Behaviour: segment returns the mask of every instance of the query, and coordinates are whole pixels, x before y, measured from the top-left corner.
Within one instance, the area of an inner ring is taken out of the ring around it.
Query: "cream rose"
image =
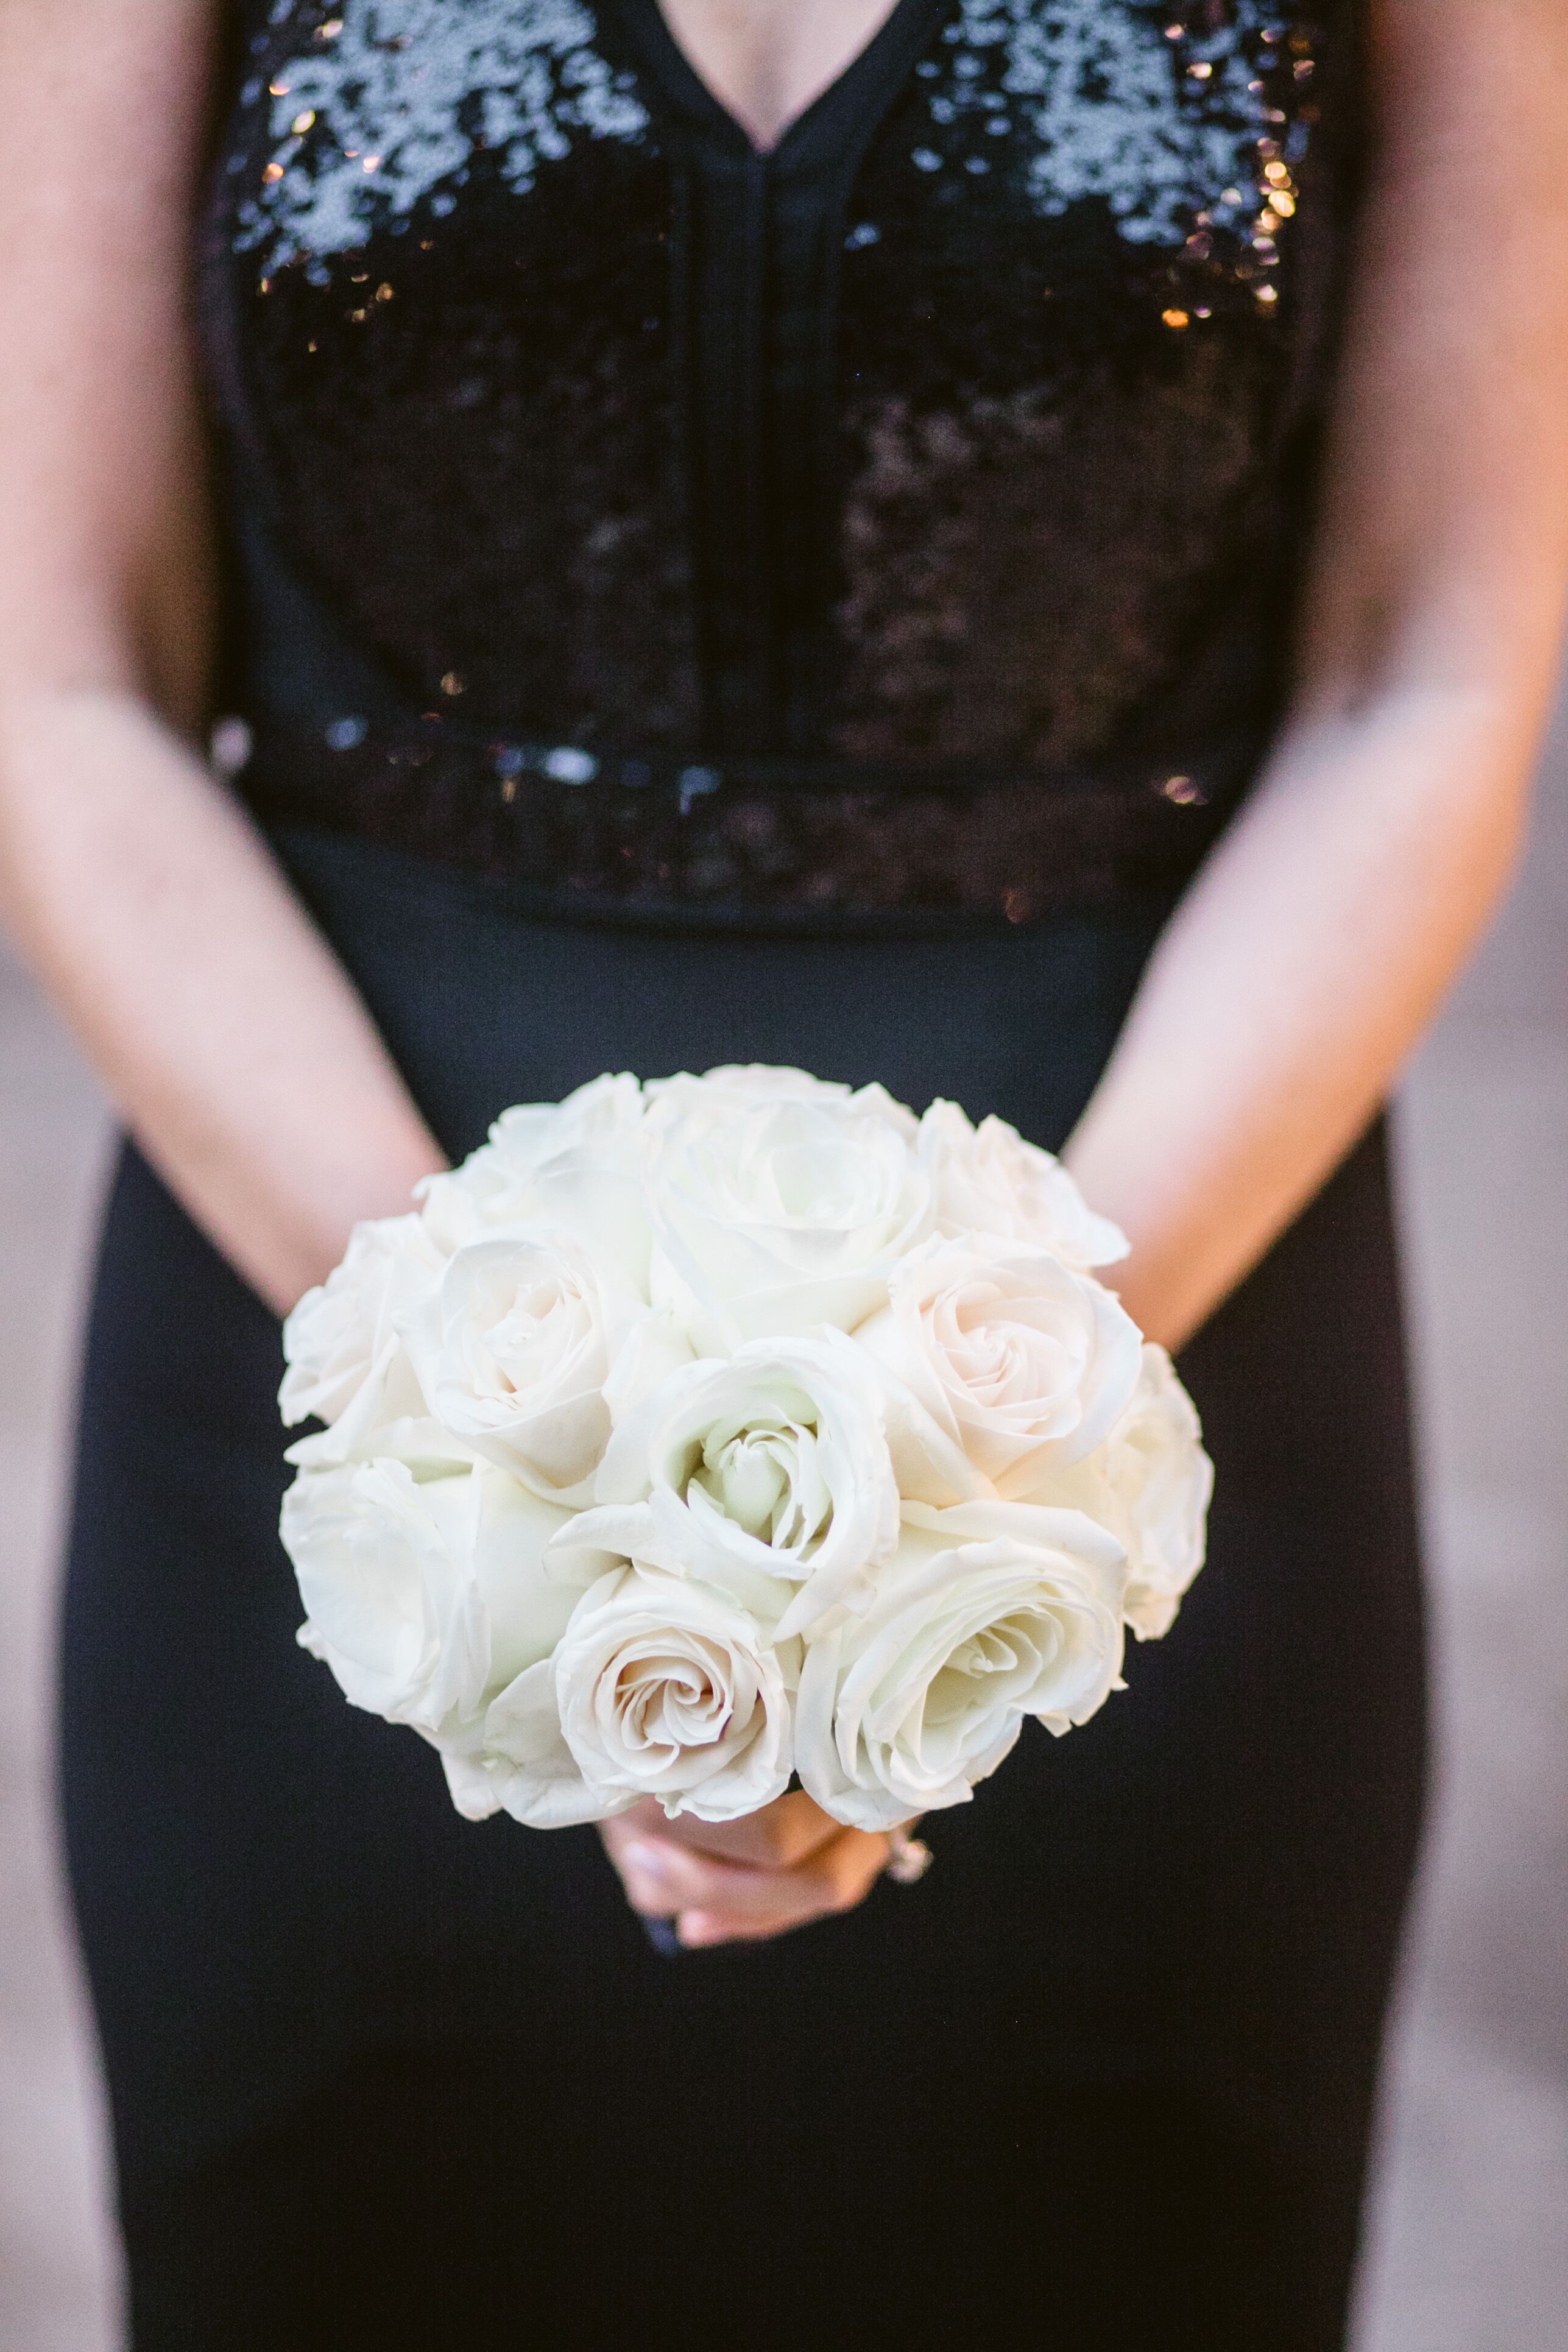
[[[633,1564],[609,1573],[584,1594],[555,1653],[553,1674],[562,1730],[585,1783],[605,1812],[641,1798],[656,1797],[671,1818],[684,1811],[712,1822],[738,1818],[769,1802],[787,1787],[793,1764],[789,1694],[780,1654],[750,1614],[709,1587]]]
[[[420,1483],[402,1462],[376,1461],[301,1474],[284,1499],[281,1530],[307,1612],[300,1643],[327,1664],[350,1701],[458,1751],[475,1748],[489,1699],[533,1661],[549,1656],[578,1599],[578,1591],[546,1561],[546,1549],[566,1517],[497,1472],[469,1470]]]
[[[1162,1638],[1171,1628],[1184,1597],[1205,1562],[1207,1516],[1214,1486],[1214,1466],[1203,1446],[1200,1419],[1164,1349],[1144,1343],[1141,1382],[1131,1405],[1108,1439],[1100,1467],[1103,1517],[1127,1546],[1131,1566],[1125,1608],[1127,1622],[1141,1640]]]
[[[373,1462],[301,1474],[285,1497],[280,1530],[307,1612],[299,1641],[328,1665],[351,1703],[433,1736],[455,1715],[479,1706],[488,1665],[484,1630],[474,1607],[470,1565],[474,1486],[468,1472],[419,1486],[405,1465]]]
[[[854,1102],[881,1118],[912,1146],[919,1141],[920,1121],[910,1108],[897,1101],[877,1082],[858,1090],[842,1081],[825,1080],[793,1066],[720,1065],[694,1080],[689,1073],[647,1082],[644,1093],[650,1107],[670,1095],[679,1096],[697,1086],[711,1096],[720,1089],[732,1097],[845,1104]]]
[[[566,1233],[526,1226],[458,1249],[435,1289],[403,1322],[408,1354],[435,1418],[468,1446],[521,1478],[548,1501],[586,1503],[618,1409],[626,1407],[690,1351],[668,1317],[656,1314],[622,1285],[618,1268]]]
[[[634,1801],[630,1797],[609,1797],[588,1787],[563,1735],[552,1660],[547,1658],[528,1666],[489,1703],[479,1740],[443,1752],[443,1761],[454,1805],[467,1819],[482,1820],[501,1810],[526,1826],[546,1830],[607,1819]]]
[[[279,1396],[284,1424],[294,1427],[312,1416],[329,1424],[328,1431],[300,1442],[289,1458],[319,1466],[383,1455],[466,1459],[466,1449],[447,1444],[439,1433],[426,1426],[426,1405],[398,1331],[399,1320],[438,1283],[444,1262],[416,1214],[362,1223],[353,1230],[344,1259],[323,1285],[306,1293],[284,1323],[283,1346],[287,1368]]]
[[[999,1239],[931,1241],[889,1270],[889,1305],[864,1324],[855,1337],[893,1382],[888,1423],[901,1493],[917,1500],[943,1504],[974,1492],[973,1472],[1005,1498],[1026,1498],[1050,1462],[1080,1459],[1103,1440],[1131,1401],[1140,1375],[1140,1338],[1135,1325],[1104,1286],[1045,1252]]]
[[[875,1571],[898,1541],[900,1500],[880,1416],[878,1386],[865,1358],[842,1334],[829,1330],[812,1339],[751,1341],[727,1360],[701,1360],[669,1376],[615,1433],[595,1482],[604,1507],[585,1512],[561,1536],[562,1544],[596,1545],[711,1583],[763,1616],[776,1615],[779,1583],[791,1588],[773,1638],[786,1639],[839,1608],[868,1606]]]
[[[1117,1541],[1079,1512],[992,1503],[937,1511],[909,1505],[903,1538],[867,1617],[847,1619],[805,1646],[796,1703],[795,1762],[805,1789],[835,1819],[870,1831],[889,1828],[921,1811],[961,1804],[1009,1752],[1027,1715],[1059,1733],[1088,1719],[1119,1683],[1125,1557]]]
[[[910,1144],[911,1118],[878,1087],[849,1094],[822,1086],[804,1089],[798,1072],[751,1071],[668,1081],[656,1090],[645,1126],[644,1176],[655,1246],[650,1272],[653,1297],[681,1313],[699,1352],[720,1356],[751,1338],[801,1334],[826,1324],[849,1330],[886,1299],[889,1269],[931,1229],[931,1182]]]
[[[1110,1264],[1128,1255],[1127,1238],[1114,1223],[1090,1211],[1070,1173],[1053,1155],[1025,1140],[1012,1126],[992,1115],[974,1127],[959,1106],[939,1098],[931,1105],[920,1122],[920,1153],[931,1176],[938,1230],[952,1238],[988,1234],[1046,1248],[1079,1271]]]
[[[428,1180],[419,1188],[425,1226],[433,1244],[446,1255],[501,1231],[542,1224],[570,1233],[615,1265],[623,1285],[645,1295],[650,1238],[640,1196],[639,1155],[645,1104],[637,1080],[623,1075],[598,1078],[555,1105],[522,1105],[506,1111],[490,1130],[489,1140],[458,1168]]]

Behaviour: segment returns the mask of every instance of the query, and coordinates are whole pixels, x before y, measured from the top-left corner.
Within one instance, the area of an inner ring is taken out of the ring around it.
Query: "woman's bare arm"
[[[1176,913],[1150,967],[1120,1045],[1068,1150],[1093,1201],[1123,1222],[1134,1242],[1123,1294],[1140,1321],[1174,1345],[1203,1320],[1329,1173],[1365,1125],[1496,905],[1519,854],[1531,771],[1553,681],[1568,548],[1568,15],[1559,0],[1376,0],[1372,10],[1379,137],[1294,714],[1261,787]]]
[[[354,1219],[405,1207],[412,1183],[441,1158],[357,997],[229,795],[209,779],[190,736],[202,713],[211,614],[205,499],[186,306],[186,256],[216,10],[204,0],[0,0],[0,912],[93,1059],[139,1139],[209,1235],[279,1310],[335,1263]]]

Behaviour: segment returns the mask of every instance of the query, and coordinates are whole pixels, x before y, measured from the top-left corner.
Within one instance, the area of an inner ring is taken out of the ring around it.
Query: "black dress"
[[[504,1104],[554,1097],[595,1073],[773,1060],[1002,1114],[1047,1145],[1065,1137],[1102,1066],[1162,920],[1254,775],[1276,723],[1358,164],[1357,21],[1339,0],[910,0],[765,160],[698,82],[647,0],[252,0],[236,12],[200,278],[233,592],[221,760],[356,980],[447,1150],[467,1151]],[[1376,1129],[1187,1355],[1218,1475],[1210,1562],[1169,1639],[1131,1654],[1127,1693],[1065,1742],[1029,1737],[972,1804],[932,1820],[931,1877],[773,1945],[663,1959],[629,1914],[594,1834],[461,1822],[422,1743],[353,1710],[292,1638],[301,1612],[274,1530],[283,1483],[277,1328],[131,1150],[110,1202],[87,1361],[64,1663],[63,1775],[71,1871],[109,2072],[138,2347],[684,2345],[918,2347],[962,2343],[1325,2352],[1342,2340],[1380,2029],[1420,1813],[1421,1638],[1404,1375],[1384,1141]]]

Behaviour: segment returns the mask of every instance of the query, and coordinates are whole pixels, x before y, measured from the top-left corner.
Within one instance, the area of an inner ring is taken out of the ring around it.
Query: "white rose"
[[[868,1617],[848,1619],[806,1645],[796,1702],[796,1765],[807,1791],[836,1819],[865,1830],[885,1830],[921,1811],[961,1804],[1009,1752],[1027,1715],[1058,1733],[1089,1718],[1117,1685],[1121,1660],[1124,1555],[1113,1538],[1079,1512],[982,1503],[941,1512],[909,1505],[903,1539]]]
[[[912,1110],[889,1095],[878,1082],[858,1090],[842,1081],[826,1080],[792,1066],[721,1065],[694,1078],[688,1073],[647,1082],[644,1091],[649,1104],[695,1087],[710,1093],[718,1089],[735,1096],[838,1103],[858,1102],[860,1108],[880,1117],[910,1145],[918,1144],[921,1124]]]
[[[493,1476],[490,1484],[509,1498],[510,1513],[498,1514],[491,1537],[479,1554],[481,1590],[489,1602],[492,1633],[481,1713],[451,1725],[439,1743],[452,1802],[466,1818],[482,1820],[502,1810],[529,1827],[557,1828],[604,1819],[628,1802],[588,1789],[563,1734],[554,1682],[553,1654],[593,1575],[580,1573],[553,1549],[563,1517],[508,1479]]]
[[[425,1223],[433,1242],[446,1254],[506,1229],[542,1223],[567,1231],[615,1262],[623,1283],[646,1296],[649,1237],[640,1198],[639,1157],[644,1109],[643,1092],[634,1076],[602,1076],[554,1105],[528,1105],[510,1108],[491,1128],[489,1140],[458,1168],[428,1180],[419,1188]]]
[[[525,1227],[459,1247],[447,1266],[437,1289],[405,1318],[404,1330],[409,1355],[435,1417],[468,1447],[523,1480],[548,1501],[585,1502],[616,1413],[690,1352],[668,1318],[656,1315],[622,1286],[617,1270],[568,1234]]]
[[[654,1296],[682,1312],[700,1352],[723,1355],[748,1338],[802,1333],[825,1324],[850,1329],[884,1301],[889,1268],[931,1228],[931,1182],[904,1129],[909,1115],[876,1087],[851,1095],[823,1087],[803,1091],[799,1073],[752,1072],[668,1081],[657,1091],[645,1128],[645,1179],[655,1247],[650,1276]]]
[[[990,1234],[1044,1247],[1081,1271],[1126,1258],[1130,1244],[1117,1225],[1090,1211],[1071,1175],[1055,1156],[1025,1140],[1012,1126],[992,1115],[975,1128],[958,1106],[939,1098],[927,1108],[920,1126],[920,1152],[932,1177],[938,1230],[952,1237]]]
[[[606,1811],[641,1798],[657,1797],[671,1818],[683,1811],[711,1822],[742,1817],[784,1792],[792,1768],[791,1707],[780,1655],[753,1619],[722,1594],[684,1579],[632,1565],[605,1576],[584,1596],[554,1655],[553,1676],[563,1733],[585,1782]]]
[[[750,1341],[727,1360],[700,1360],[671,1374],[615,1433],[595,1482],[605,1507],[586,1512],[562,1533],[561,1545],[593,1544],[720,1587],[767,1622],[781,1581],[791,1590],[774,1637],[786,1640],[837,1608],[868,1606],[875,1570],[898,1543],[900,1499],[870,1367],[850,1339],[829,1330],[814,1339]]]
[[[282,1335],[287,1369],[279,1394],[282,1420],[289,1427],[315,1416],[330,1425],[327,1433],[302,1440],[289,1458],[316,1466],[410,1451],[416,1459],[464,1458],[463,1450],[444,1445],[437,1433],[422,1429],[426,1406],[398,1332],[398,1319],[438,1282],[444,1262],[416,1213],[356,1225],[343,1260],[323,1285],[306,1293],[287,1318]]]
[[[1127,1622],[1141,1640],[1160,1638],[1171,1629],[1183,1598],[1205,1562],[1207,1516],[1214,1483],[1214,1467],[1202,1444],[1200,1419],[1164,1349],[1144,1343],[1142,1374],[1135,1397],[1104,1448],[1103,1465],[1109,1501],[1108,1522],[1125,1542],[1131,1561],[1125,1608]]]
[[[563,1735],[552,1659],[546,1658],[524,1669],[490,1702],[479,1740],[442,1755],[455,1808],[467,1818],[479,1821],[501,1810],[530,1828],[552,1829],[603,1820],[626,1808],[634,1800],[590,1790]]]
[[[1140,1376],[1140,1337],[1135,1325],[1105,1287],[1042,1250],[983,1237],[930,1242],[889,1270],[889,1305],[863,1325],[855,1337],[896,1384],[888,1421],[900,1490],[906,1496],[942,1504],[973,1491],[965,1463],[1005,1497],[1026,1497],[1049,1463],[1076,1461],[1100,1444],[1130,1402]]]
[[[500,1474],[482,1469],[418,1483],[402,1462],[378,1461],[301,1474],[284,1499],[281,1530],[307,1612],[300,1644],[325,1662],[351,1702],[458,1751],[474,1748],[489,1696],[553,1649],[580,1593],[545,1563],[546,1548],[566,1517]]]

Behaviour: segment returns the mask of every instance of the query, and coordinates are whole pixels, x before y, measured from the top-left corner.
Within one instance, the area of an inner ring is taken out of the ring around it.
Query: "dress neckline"
[[[731,152],[763,168],[798,163],[823,145],[832,148],[870,117],[879,116],[951,11],[954,0],[896,0],[891,11],[837,76],[787,123],[771,146],[758,146],[742,122],[719,97],[674,34],[659,0],[617,0],[618,9],[637,40],[644,68],[686,122]]]

